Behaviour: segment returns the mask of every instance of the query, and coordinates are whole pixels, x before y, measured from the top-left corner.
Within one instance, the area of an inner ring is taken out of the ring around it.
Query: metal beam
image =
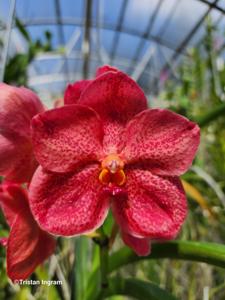
[[[123,0],[123,4],[121,9],[119,19],[117,25],[116,30],[113,41],[112,45],[111,58],[111,64],[116,54],[116,51],[118,46],[120,34],[122,30],[122,27],[125,14],[127,5],[128,4],[128,0]]]
[[[209,1],[203,0],[197,0],[199,1],[210,6],[210,7],[215,9],[223,13],[224,15],[225,13],[225,9],[219,6],[214,2],[215,3],[210,3]]]
[[[132,76],[135,81],[138,81],[145,69],[149,62],[152,58],[155,52],[155,48],[151,45],[150,45],[142,59],[137,65],[134,71],[131,76]]]
[[[107,52],[103,46],[103,45],[100,44],[99,41],[98,33],[95,31],[94,33],[93,31],[92,37],[93,41],[96,46],[97,53],[98,59],[101,63],[101,64],[106,65],[104,64],[109,64],[110,60],[110,58]]]
[[[64,60],[60,61],[56,66],[55,71],[56,73],[61,71],[66,61],[67,62],[68,57],[71,53],[74,47],[78,41],[81,35],[81,30],[79,29],[75,29],[74,32],[71,37],[67,44],[66,43],[65,49]]]
[[[52,82],[61,81],[68,81],[65,77],[65,73],[61,72],[62,73],[57,73],[53,72],[53,73],[42,75],[37,75],[29,77],[29,81],[28,84],[33,86],[43,84],[47,84]],[[45,52],[47,53],[42,53],[38,54],[35,60],[38,61],[54,59],[61,59],[62,55],[62,54],[56,53],[52,54],[50,51],[49,53]],[[80,52],[73,52],[66,58],[68,58],[72,60],[82,60],[82,56]],[[117,61],[118,65],[123,66],[126,68],[129,67],[130,60],[122,58],[118,58]],[[81,73],[79,79],[76,72],[75,74],[76,69],[75,71],[74,69],[74,73],[72,72],[69,73],[69,78],[73,78],[73,82],[76,78],[78,80],[82,78],[82,74]],[[93,62],[98,62],[99,60],[98,55],[93,53],[92,58]],[[150,76],[150,73],[146,71],[147,72],[145,72],[147,76]]]
[[[15,11],[16,4],[16,0],[11,0],[10,3],[10,9],[6,27],[6,31],[5,36],[3,49],[1,65],[0,66],[0,81],[3,81],[5,72],[5,69],[7,61],[8,52],[10,40],[11,32],[13,24]]]
[[[64,82],[64,81],[68,83],[67,78],[67,74],[65,73],[53,73],[51,74],[39,75],[31,77],[28,78],[28,85],[32,87],[37,87],[35,86],[49,84],[56,82]],[[72,73],[69,73],[70,78],[73,78],[73,81],[79,80],[84,78],[81,76],[77,76],[78,74],[74,72],[70,72]],[[146,71],[146,75],[149,76],[155,77],[154,75],[147,72]],[[146,88],[145,86],[144,88]]]
[[[162,4],[164,0],[159,0],[154,11],[150,17],[149,20],[147,27],[144,33],[141,37],[141,39],[137,48],[134,56],[132,59],[131,64],[129,70],[130,71],[132,70],[134,62],[138,60],[140,54],[145,44],[146,38],[147,37],[151,35],[151,31],[157,16]]]
[[[119,33],[124,33],[132,35],[138,37],[140,37],[140,32],[133,29],[128,28],[124,27],[119,31],[114,27],[110,24],[105,23],[104,25],[103,23],[102,29],[113,31],[117,31]],[[26,21],[23,20],[23,25],[26,26],[38,26],[43,24],[52,25],[56,24],[56,21],[53,19],[40,19],[36,20],[32,20]],[[144,38],[147,40],[152,41],[152,40],[161,45],[162,45],[171,50],[176,51],[176,48],[174,48],[172,42],[170,45],[169,43],[162,40],[157,36],[153,35],[148,35],[150,36]],[[84,26],[84,22],[79,19],[75,19],[67,18],[62,20],[63,24],[66,25],[72,26],[76,25],[77,26]],[[94,23],[92,23],[92,28],[95,29],[97,25]]]
[[[62,45],[66,44],[65,43],[65,39],[63,30],[62,26],[63,24],[61,14],[60,2],[59,0],[55,0],[55,8],[56,18],[56,22],[58,26],[58,33],[59,43]]]
[[[203,15],[197,23],[192,29],[189,33],[177,48],[177,52],[179,53],[183,51],[183,50],[187,45],[191,39],[203,23],[205,19],[209,14],[213,6],[214,3],[215,5],[218,1],[219,0],[215,0],[209,7],[205,14]],[[178,54],[174,54],[173,59],[173,60],[176,59],[177,55]]]
[[[171,22],[174,15],[176,11],[179,4],[179,1],[181,0],[176,0],[171,7],[171,9],[168,14],[168,15],[165,19],[164,23],[163,24],[160,28],[157,34],[158,36],[162,36],[168,27]]]
[[[57,59],[61,60],[63,56],[60,54],[56,52],[55,53],[49,52],[43,52],[45,53],[40,53],[35,57],[34,62],[37,61],[51,60],[51,59],[55,60]],[[79,51],[72,51],[67,57],[67,59],[74,60],[82,60],[82,53]],[[123,57],[118,57],[117,60],[118,64],[127,68],[128,67],[129,67],[130,60]],[[93,53],[92,58],[93,61],[99,61],[99,58],[97,53]]]
[[[99,58],[99,61],[101,61],[101,64],[109,64],[110,62],[110,58],[101,41],[101,28],[103,27],[104,21],[103,23],[104,9],[104,0],[100,0],[98,1],[97,12],[97,16],[96,29],[93,34],[93,40],[96,46],[96,50]]]
[[[55,0],[55,9],[56,19],[58,35],[59,42],[61,46],[65,44],[65,38],[63,29],[62,25],[63,25],[61,13],[60,0]],[[66,65],[65,66],[65,72],[68,73],[69,73],[69,68],[66,57],[64,54],[63,58],[63,62],[62,66]]]
[[[90,52],[90,33],[91,23],[92,5],[92,0],[86,0],[85,3],[85,17],[84,32],[84,36],[82,46],[83,64],[83,78],[88,78],[89,70]]]
[[[157,17],[159,12],[164,0],[158,0],[158,2],[154,12],[153,13],[149,21],[148,27],[145,34],[148,36],[151,32],[153,26]]]

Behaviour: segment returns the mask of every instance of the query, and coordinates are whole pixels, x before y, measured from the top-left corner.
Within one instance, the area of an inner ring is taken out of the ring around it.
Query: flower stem
[[[106,290],[107,290],[108,286],[108,269],[109,251],[109,239],[107,235],[104,232],[103,228],[101,228],[97,231],[100,233],[100,237],[99,237],[92,239],[99,245],[100,249],[100,264],[101,282],[101,294],[103,298]]]
[[[108,270],[108,245],[104,245],[100,246],[100,261],[101,279],[101,287],[102,289],[106,289],[108,286],[108,276],[107,278]]]
[[[117,235],[118,233],[118,225],[115,223],[114,223],[112,228],[111,233],[109,240],[109,249],[111,250],[114,243]]]
[[[111,272],[127,264],[136,262],[142,260],[150,259],[169,258],[185,260],[203,262],[220,267],[225,268],[225,246],[221,244],[190,241],[180,240],[163,243],[157,243],[152,245],[152,251],[150,255],[145,257],[141,257],[136,255],[131,249],[125,247],[114,253],[110,258],[108,271]]]

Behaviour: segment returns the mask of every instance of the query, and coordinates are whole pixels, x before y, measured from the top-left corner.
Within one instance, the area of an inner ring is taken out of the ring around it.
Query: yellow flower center
[[[123,161],[118,155],[114,154],[110,154],[102,161],[101,166],[101,171],[99,175],[99,179],[102,184],[106,185],[115,184],[119,186],[120,186],[124,185],[126,180],[126,176],[123,170],[124,166],[124,162]]]

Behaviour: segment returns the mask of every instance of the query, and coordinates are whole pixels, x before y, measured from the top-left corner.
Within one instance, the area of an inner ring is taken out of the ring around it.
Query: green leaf
[[[30,298],[31,296],[31,292],[29,287],[26,287],[24,286],[14,295],[13,300],[25,300]]]
[[[48,300],[59,300],[60,298],[60,297],[57,290],[56,286],[52,285],[48,286],[49,285],[41,285],[41,289],[39,293],[43,295],[46,294],[48,295]],[[47,281],[52,279],[49,277],[48,273],[44,267],[45,266],[39,266],[35,271],[36,277],[37,275],[38,280],[43,281],[41,280],[45,280]]]
[[[170,294],[165,290],[159,287],[155,284],[149,282],[131,278],[127,279],[115,277],[116,278],[111,278],[109,282],[109,286],[107,290],[100,293],[96,299],[96,300],[105,299],[111,296],[116,295],[121,295],[130,296],[133,298],[141,300],[176,300],[176,298]]]
[[[103,229],[105,234],[109,236],[111,232],[114,222],[114,220],[111,210],[110,211],[105,221],[104,220]]]
[[[17,17],[15,21],[16,25],[17,28],[25,39],[26,41],[30,42],[31,40],[31,38],[28,32],[25,27]]]
[[[211,110],[207,113],[201,116],[195,120],[199,125],[201,127],[205,126],[212,121],[225,114],[225,103],[224,103],[220,105]]]
[[[99,256],[100,250],[98,245],[94,244],[92,250],[92,270],[90,274],[89,275],[87,288],[86,293],[86,299],[92,299],[96,296],[99,291],[100,287],[101,274],[100,273],[100,261]]]
[[[145,257],[141,257],[136,255],[131,249],[125,247],[116,252],[110,257],[109,262],[108,270],[111,272],[127,264],[137,262],[141,260],[161,258],[169,258],[185,260],[203,262],[213,265],[225,268],[225,246],[220,244],[212,243],[199,242],[189,241],[172,241],[170,242],[154,244],[152,246],[152,251],[150,255]]]
[[[85,295],[87,287],[88,276],[89,264],[89,248],[88,244],[89,240],[88,238],[84,236],[79,236],[81,237],[76,238],[76,242],[75,246],[76,252],[75,275],[76,279],[75,278],[76,284],[75,288],[76,294],[76,299],[78,300],[82,300],[86,298]]]

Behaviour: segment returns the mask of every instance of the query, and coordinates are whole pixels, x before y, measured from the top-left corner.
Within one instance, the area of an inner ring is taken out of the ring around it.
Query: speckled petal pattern
[[[103,143],[105,152],[109,153],[113,151],[121,151],[121,145],[123,129],[127,122],[136,114],[147,108],[147,101],[143,92],[134,81],[125,74],[121,72],[110,72],[104,73],[95,79],[81,95],[79,102],[92,108],[99,114],[103,121],[105,134]]]
[[[55,235],[70,236],[81,234],[92,231],[103,223],[107,213],[109,205],[109,196],[103,192],[102,187],[98,179],[99,173],[99,165],[91,165],[82,170],[78,170],[74,173],[63,174],[47,173],[40,167],[37,170],[32,180],[30,187],[30,203],[33,214],[41,228]]]
[[[136,116],[127,126],[125,134],[126,146],[123,151],[122,154],[130,164],[135,163],[142,163],[143,165],[154,173],[161,175],[182,175],[191,165],[200,142],[200,131],[198,125],[190,121],[182,116],[170,111],[162,109],[149,109]]]
[[[140,256],[146,256],[150,254],[151,250],[151,248],[150,239],[146,238],[137,238],[127,233],[123,232],[121,232],[121,236],[124,242],[128,247],[132,248],[135,253]]]
[[[104,121],[119,122],[124,124],[128,121],[135,115],[143,110],[147,108],[147,101],[143,92],[137,84],[129,77],[125,74],[121,72],[108,72],[96,78],[81,95],[79,102],[92,108],[97,112]]]
[[[87,107],[76,105],[69,105],[63,107],[47,111],[45,113],[37,115],[32,121],[32,133],[34,149],[35,154],[38,161],[45,169],[56,172],[67,172],[76,169],[78,165],[82,164],[83,165],[92,161],[95,161],[102,156],[102,148],[103,130],[102,123],[95,112]]]
[[[187,206],[185,194],[181,183],[178,177],[163,177],[151,174],[149,171],[139,170],[129,170],[127,173],[127,181],[126,186],[127,192],[127,196],[114,197],[113,204],[112,203],[114,215],[118,223],[121,227],[123,231],[128,232],[132,235],[138,237],[147,237],[151,239],[171,239],[175,237],[184,221],[187,213]]]

